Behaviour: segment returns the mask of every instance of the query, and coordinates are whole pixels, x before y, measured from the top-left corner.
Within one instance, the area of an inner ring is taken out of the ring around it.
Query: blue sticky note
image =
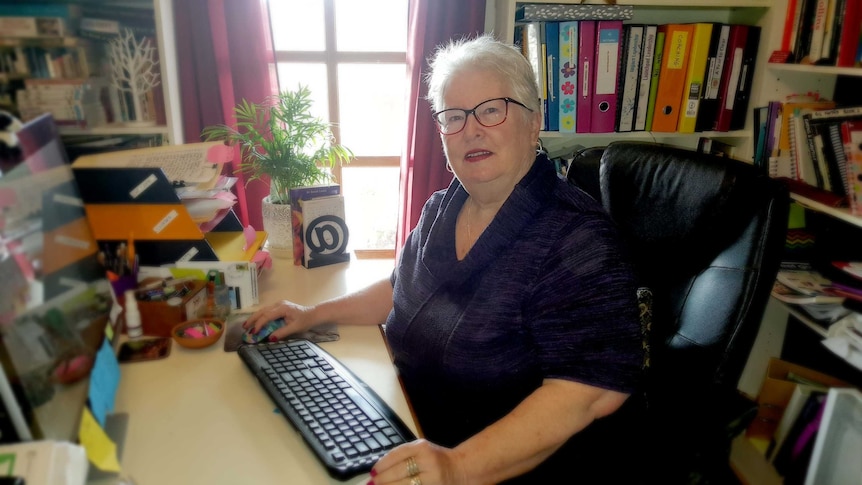
[[[90,376],[90,382],[88,394],[91,412],[101,426],[104,427],[107,414],[113,411],[115,399],[120,377],[120,370],[118,361],[108,340],[105,339],[97,354],[94,366]]]

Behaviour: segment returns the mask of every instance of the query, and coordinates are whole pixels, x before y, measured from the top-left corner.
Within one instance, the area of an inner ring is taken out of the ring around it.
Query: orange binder
[[[683,92],[689,61],[689,56],[694,35],[694,24],[665,24],[659,27],[666,32],[665,43],[659,77],[652,128],[653,132],[673,132],[677,130],[683,98]]]
[[[713,23],[697,23],[695,25],[687,72],[683,89],[683,95],[678,124],[678,131],[682,133],[694,133],[700,101],[703,96],[705,86],[704,82],[712,35]]]

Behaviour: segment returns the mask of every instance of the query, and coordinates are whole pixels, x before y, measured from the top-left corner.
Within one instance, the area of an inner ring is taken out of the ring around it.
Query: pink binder
[[[622,20],[603,20],[596,23],[595,66],[593,74],[593,93],[590,132],[599,133],[613,132],[615,128],[617,101],[618,77],[620,66],[622,39]]]
[[[577,89],[576,133],[589,133],[591,129],[591,121],[593,98],[594,64],[596,49],[596,21],[590,20],[582,20],[579,26],[579,43],[578,50],[579,59]]]

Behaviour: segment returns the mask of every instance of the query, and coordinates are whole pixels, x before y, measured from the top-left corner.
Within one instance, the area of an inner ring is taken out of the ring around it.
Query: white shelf
[[[820,212],[858,227],[862,228],[862,217],[851,214],[850,210],[846,208],[835,208],[800,195],[799,194],[791,193],[791,198],[806,208]]]
[[[154,135],[160,134],[169,135],[170,131],[168,127],[163,125],[147,126],[139,126],[107,125],[90,128],[62,127],[59,128],[60,134],[65,136],[84,135],[127,135],[131,134]]]
[[[783,72],[802,73],[820,75],[844,75],[862,77],[862,68],[856,67],[844,67],[824,66],[801,64],[789,64],[767,63],[767,69],[776,72]]]
[[[593,139],[647,140],[666,139],[691,139],[696,140],[701,137],[718,138],[727,138],[740,139],[751,138],[752,134],[747,130],[736,130],[734,131],[722,132],[714,131],[689,133],[669,132],[648,132],[644,131],[628,132],[588,133],[568,133],[556,131],[544,131],[540,133],[540,138],[557,138],[561,137],[577,139],[578,137]]]
[[[802,323],[820,336],[825,339],[827,336],[827,330],[813,320],[808,315],[801,311],[794,305],[783,302],[779,302],[785,306],[789,313],[799,320]]]

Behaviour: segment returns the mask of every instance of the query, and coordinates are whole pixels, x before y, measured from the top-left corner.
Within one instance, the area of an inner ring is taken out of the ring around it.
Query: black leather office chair
[[[729,444],[734,434],[742,430],[754,415],[755,405],[737,392],[737,384],[753,344],[778,269],[784,245],[789,200],[786,188],[748,163],[650,143],[616,142],[606,147],[586,149],[576,155],[567,178],[602,202],[631,247],[641,284],[652,291],[652,320],[649,334],[650,356],[644,393],[630,398],[627,408],[646,407],[642,421],[643,483],[732,483],[736,481],[728,465]]]

